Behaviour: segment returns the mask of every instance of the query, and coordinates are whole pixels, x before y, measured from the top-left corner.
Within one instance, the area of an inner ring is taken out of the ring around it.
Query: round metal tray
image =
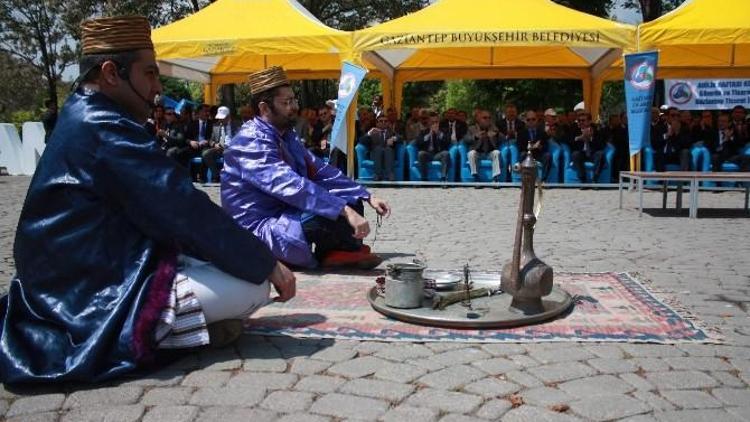
[[[383,298],[376,293],[378,288],[374,287],[368,291],[368,300],[373,308],[382,314],[400,321],[422,325],[439,327],[472,329],[481,328],[507,328],[533,324],[554,318],[569,309],[573,303],[572,297],[563,289],[554,286],[549,295],[542,298],[543,312],[532,314],[525,314],[518,310],[510,308],[512,296],[500,293],[489,297],[476,298],[471,300],[471,310],[460,303],[451,304],[443,310],[432,310],[432,298],[424,298],[422,307],[411,309],[400,309],[386,306]]]

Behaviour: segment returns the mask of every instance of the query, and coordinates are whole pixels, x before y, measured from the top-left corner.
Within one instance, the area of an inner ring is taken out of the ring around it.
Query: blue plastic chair
[[[409,179],[412,181],[422,181],[421,176],[420,165],[418,161],[418,150],[413,141],[406,146],[407,155],[409,162]],[[441,175],[442,163],[439,161],[433,161],[428,164],[428,181],[440,181]],[[449,166],[447,175],[448,181],[454,182],[455,180],[454,162],[451,162]],[[449,151],[452,160],[454,160],[458,154],[458,146],[453,146]]]
[[[740,171],[739,165],[729,162],[725,162],[720,166],[722,167],[721,172],[736,172]],[[736,182],[721,182],[721,187],[735,187],[739,184]],[[744,148],[742,155],[750,156],[750,142]]]
[[[356,144],[355,149],[358,167],[358,179],[365,181],[369,181],[373,180],[375,174],[374,169],[374,162],[369,158],[369,153],[367,147],[360,143]],[[404,155],[405,149],[403,143],[399,142],[396,146],[394,166],[395,180],[400,181],[404,180]]]
[[[190,160],[188,169],[191,175],[192,174],[191,167],[194,165],[198,165],[199,167],[202,163],[202,158],[200,157],[194,157]],[[212,180],[212,172],[210,168],[207,169],[206,177],[206,181],[208,181]],[[217,162],[221,167],[223,164],[223,157],[218,157]]]
[[[587,178],[595,183],[611,183],[612,171],[614,163],[615,147],[609,141],[606,145],[604,155],[604,166],[597,180],[593,181],[594,166],[593,162],[586,161],[584,164]],[[563,151],[564,169],[564,183],[581,183],[572,162],[572,153],[569,146],[564,144],[562,147]]]

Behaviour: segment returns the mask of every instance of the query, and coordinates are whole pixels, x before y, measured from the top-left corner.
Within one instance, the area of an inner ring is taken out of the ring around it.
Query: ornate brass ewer
[[[551,293],[553,284],[553,269],[538,258],[535,254],[533,248],[533,237],[536,218],[533,211],[534,207],[534,196],[537,174],[536,169],[537,163],[531,156],[531,143],[529,143],[528,152],[525,158],[518,167],[522,177],[521,200],[519,206],[512,260],[503,266],[501,278],[501,290],[513,297],[510,307],[527,315],[544,312],[544,308],[541,298]]]

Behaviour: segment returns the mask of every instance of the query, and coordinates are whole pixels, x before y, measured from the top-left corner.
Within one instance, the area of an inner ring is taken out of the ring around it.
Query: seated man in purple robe
[[[298,103],[282,68],[273,67],[250,75],[252,106],[259,113],[256,117],[244,124],[224,154],[224,167],[221,178],[221,194],[223,207],[241,226],[251,231],[268,245],[278,260],[297,267],[312,268],[319,266],[326,268],[351,267],[369,269],[381,264],[382,259],[361,242],[370,232],[368,221],[363,217],[364,203],[368,203],[380,216],[390,215],[390,207],[386,202],[369,194],[367,190],[307,150],[293,129],[298,112]]]

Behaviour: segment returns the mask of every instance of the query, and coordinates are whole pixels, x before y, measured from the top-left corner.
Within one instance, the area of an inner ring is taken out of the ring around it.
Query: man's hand
[[[386,141],[387,146],[388,146],[392,147],[396,141],[396,137],[395,136],[390,138]]]
[[[343,208],[342,214],[346,219],[349,224],[354,230],[353,237],[357,239],[364,239],[368,235],[370,231],[369,224],[365,218],[359,214],[353,209],[347,205]]]
[[[271,283],[278,294],[274,299],[275,302],[285,302],[293,298],[296,294],[296,279],[294,275],[285,265],[278,261],[267,280]]]
[[[371,196],[368,203],[377,213],[379,215],[387,217],[391,214],[391,209],[387,202],[377,197]]]
[[[198,141],[196,141],[192,140],[194,141],[189,141],[189,144],[191,148],[196,149],[196,150],[200,148],[200,145]]]

